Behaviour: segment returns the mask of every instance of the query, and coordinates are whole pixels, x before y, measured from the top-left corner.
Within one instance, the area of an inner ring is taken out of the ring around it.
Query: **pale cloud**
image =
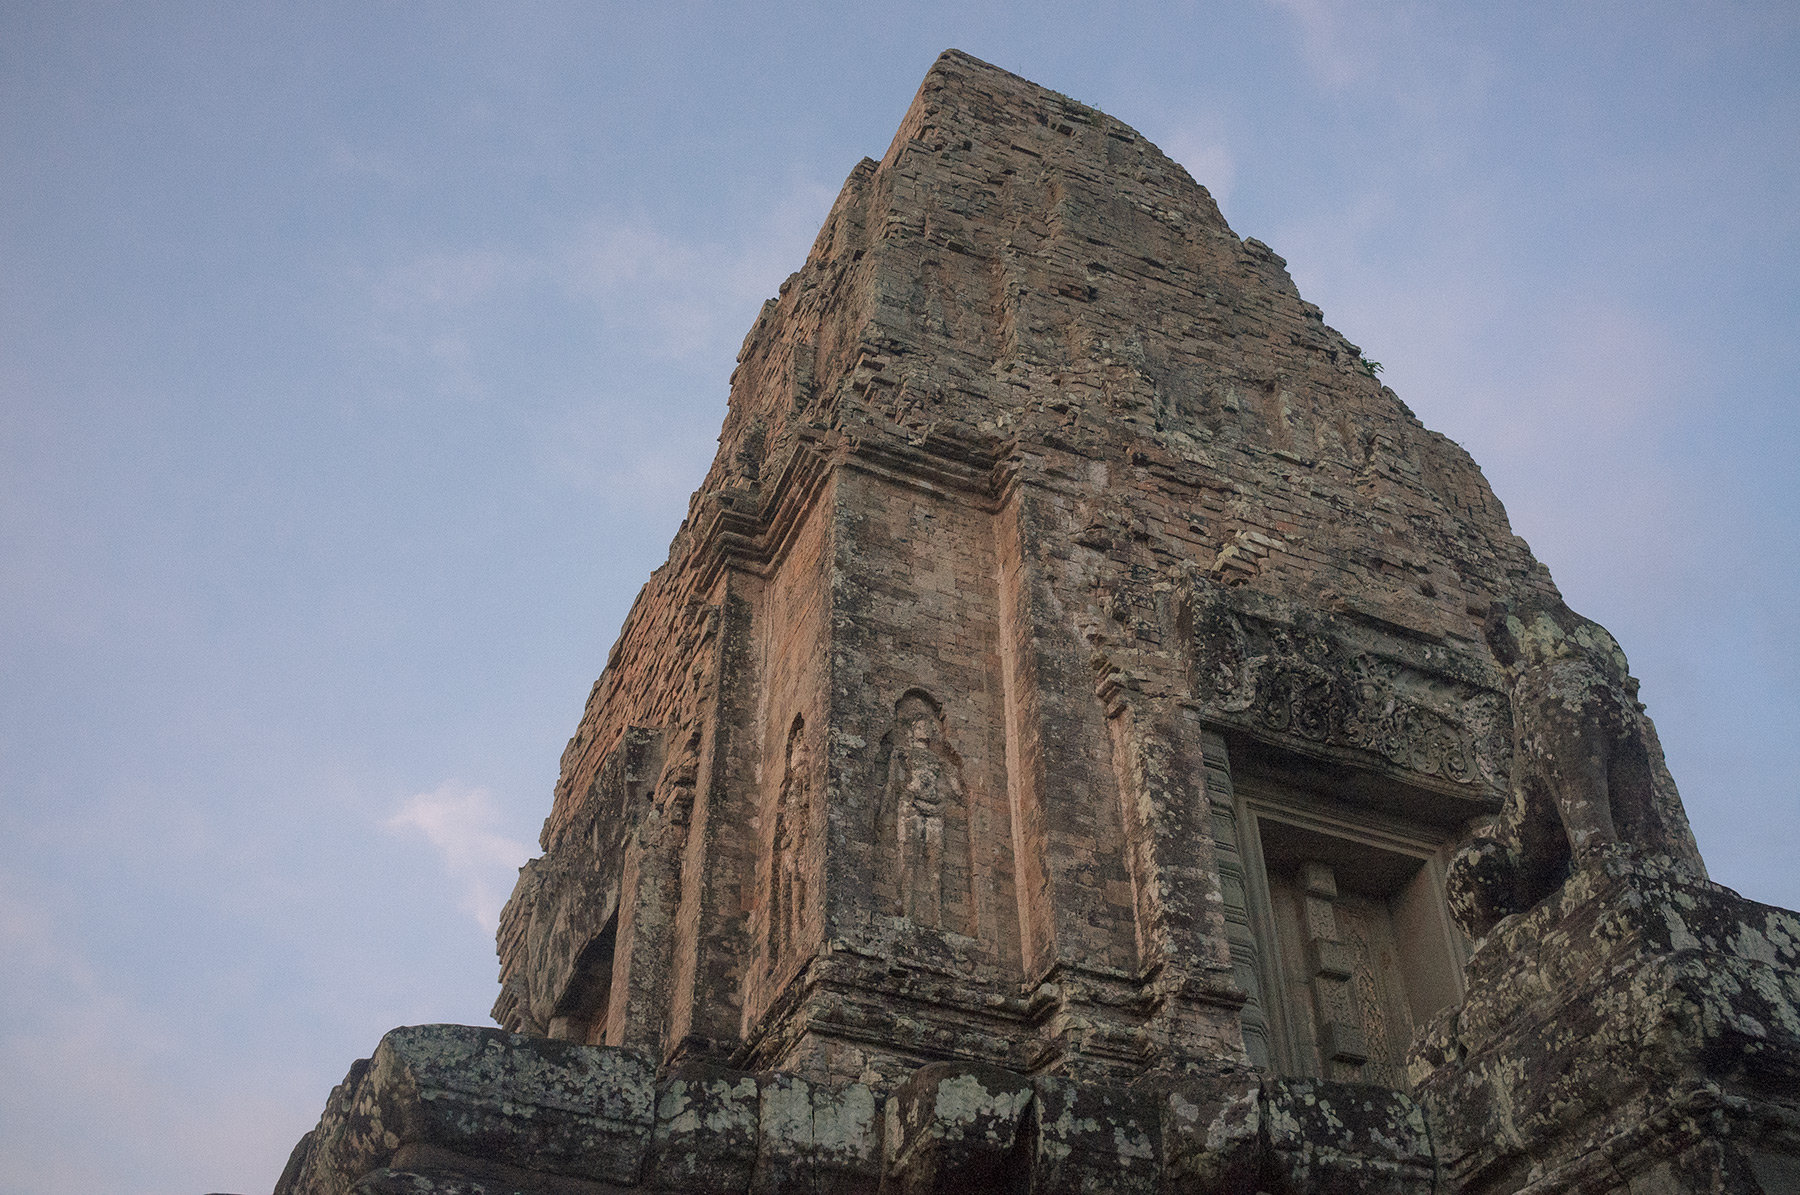
[[[1536,303],[1519,303],[1516,289],[1494,285],[1494,265],[1476,261],[1443,273],[1355,271],[1346,260],[1346,271],[1302,293],[1324,295],[1327,318],[1342,323],[1369,356],[1390,363],[1385,377],[1428,425],[1462,442],[1478,461],[1509,513],[1513,528],[1551,568],[1573,603],[1584,608],[1604,594],[1613,607],[1667,608],[1693,586],[1709,539],[1716,537],[1691,489],[1696,479],[1668,452],[1702,387],[1696,363],[1655,319],[1610,295],[1582,291],[1538,296]]]
[[[331,172],[343,175],[369,177],[394,185],[409,184],[413,179],[413,173],[405,168],[393,153],[353,146],[344,141],[335,141],[327,148],[326,163]]]
[[[615,398],[586,394],[542,424],[539,453],[547,473],[634,514],[676,524],[711,454],[723,408],[723,385],[738,347],[765,300],[776,295],[783,280],[802,263],[837,192],[821,185],[798,183],[749,228],[733,238],[710,240],[687,236],[641,216],[596,215],[569,243],[550,253],[568,293],[596,307],[614,340],[619,379],[645,368],[664,373],[672,362],[717,381],[711,397],[699,392],[676,407],[631,401],[624,390]]]
[[[354,334],[374,349],[374,357],[400,369],[400,377],[429,376],[440,395],[473,399],[488,393],[482,362],[475,345],[499,305],[513,299],[544,273],[542,256],[519,248],[437,249],[380,269],[362,268],[352,271],[352,285],[362,292],[364,315]]]
[[[591,404],[568,409],[544,434],[539,451],[542,466],[549,475],[583,493],[602,499],[613,512],[664,524],[672,530],[686,512],[689,495],[700,481],[714,448],[716,419],[657,425],[645,411],[617,410],[609,405]]]
[[[350,284],[363,295],[363,326],[356,332],[392,365],[427,370],[441,392],[477,398],[495,390],[485,368],[483,344],[510,307],[531,300],[578,311],[585,322],[594,310],[622,360],[692,360],[721,356],[728,362],[764,300],[775,294],[785,276],[801,264],[837,191],[803,181],[763,208],[766,214],[730,238],[694,237],[677,225],[606,210],[535,242],[473,248],[442,247],[381,268],[361,267],[351,271]]]
[[[814,183],[793,187],[760,222],[732,241],[710,241],[679,235],[642,216],[597,215],[554,257],[561,262],[570,291],[597,303],[609,324],[637,333],[639,348],[664,357],[683,357],[732,349],[748,330],[762,301],[775,294],[783,278],[801,265],[836,192]]]
[[[543,268],[532,255],[510,250],[486,248],[460,251],[436,251],[424,254],[380,273],[374,280],[373,295],[378,308],[391,311],[466,308],[495,296],[498,292],[527,280]]]
[[[599,305],[608,324],[636,332],[639,345],[661,356],[684,357],[716,344],[731,304],[725,301],[721,263],[701,246],[670,235],[641,220],[597,219],[577,238],[567,259],[568,282],[574,293]]]
[[[535,853],[529,845],[501,832],[502,814],[489,790],[448,781],[431,791],[412,795],[384,824],[391,833],[420,836],[440,853],[446,870],[459,890],[458,906],[490,933],[497,927],[499,912],[515,881],[518,869]]]

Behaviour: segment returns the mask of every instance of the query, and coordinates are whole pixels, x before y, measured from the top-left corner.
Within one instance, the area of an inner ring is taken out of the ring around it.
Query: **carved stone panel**
[[[932,696],[916,689],[908,691],[896,704],[893,728],[883,740],[882,797],[879,807],[878,840],[888,843],[887,857],[898,899],[894,912],[921,928],[968,933],[968,801],[962,760],[948,740],[941,708]]]
[[[1346,616],[1337,616],[1196,580],[1189,594],[1190,685],[1210,719],[1267,739],[1369,754],[1399,771],[1496,799],[1505,789],[1509,766],[1510,709],[1482,655],[1393,635]]]
[[[1235,802],[1254,948],[1251,954],[1271,1040],[1271,1064],[1289,1075],[1404,1086],[1404,1061],[1416,1027],[1461,997],[1467,945],[1449,918],[1442,875],[1452,841],[1443,830],[1419,826],[1332,800],[1329,794],[1300,791],[1269,775],[1239,776]]]
[[[812,811],[812,771],[804,719],[797,714],[788,733],[782,779],[776,795],[770,869],[770,901],[768,962],[771,970],[777,969],[796,944],[804,940],[804,921],[808,904],[808,842]]]

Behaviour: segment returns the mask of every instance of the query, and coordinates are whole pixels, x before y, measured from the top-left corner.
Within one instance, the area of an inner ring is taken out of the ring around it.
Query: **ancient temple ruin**
[[[1278,255],[1231,232],[1207,191],[1139,134],[1109,116],[953,50],[933,65],[884,158],[855,166],[806,261],[761,309],[739,355],[718,455],[669,551],[632,608],[567,750],[541,845],[501,918],[499,1030],[436,1026],[397,1030],[341,1084],[281,1180],[283,1192],[1178,1192],[1761,1193],[1800,1191],[1800,918],[1710,884],[1619,645],[1567,607],[1464,450],[1423,425],[1294,286]]]

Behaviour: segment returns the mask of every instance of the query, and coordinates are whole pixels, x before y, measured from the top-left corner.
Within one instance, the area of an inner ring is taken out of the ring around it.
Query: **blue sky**
[[[712,451],[734,352],[762,302],[798,264],[845,174],[862,155],[880,156],[929,62],[952,45],[1103,108],[1149,135],[1211,188],[1237,232],[1263,240],[1424,421],[1467,446],[1574,607],[1610,626],[1630,654],[1714,876],[1757,899],[1800,906],[1792,843],[1800,827],[1800,494],[1800,15],[1790,3],[1413,4],[1326,0],[1157,5],[52,4],[0,5],[0,969],[0,1193],[266,1191],[346,1066],[396,1023],[484,1020],[494,992],[491,922],[548,809],[557,760],[633,594],[665,549]]]

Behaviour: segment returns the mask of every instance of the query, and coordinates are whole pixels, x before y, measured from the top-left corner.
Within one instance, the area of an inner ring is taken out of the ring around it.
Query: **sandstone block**
[[[642,1056],[629,1051],[583,1046],[468,1026],[432,1025],[396,1029],[384,1037],[371,1059],[358,1064],[334,1093],[301,1161],[277,1189],[279,1195],[340,1195],[375,1170],[430,1159],[441,1169],[457,1170],[456,1161],[622,1185],[638,1183],[653,1128],[652,1067]]]
[[[365,1175],[352,1189],[353,1195],[522,1195],[514,1184],[491,1182],[461,1174],[399,1170],[385,1167]]]
[[[1264,1110],[1271,1172],[1298,1191],[1326,1191],[1353,1195],[1427,1195],[1434,1190],[1436,1168],[1425,1117],[1418,1105],[1400,1092],[1376,1086],[1311,1080],[1271,1080],[1264,1084]]]
[[[378,1134],[371,1134],[364,1120],[352,1113],[359,1103],[371,1060],[366,1058],[353,1063],[344,1080],[331,1091],[317,1126],[302,1137],[294,1150],[275,1189],[275,1195],[335,1195],[346,1190],[361,1175],[384,1160],[383,1148],[392,1153]]]
[[[702,1064],[686,1064],[671,1069],[657,1085],[656,1122],[650,1156],[643,1182],[648,1190],[675,1192],[740,1192],[748,1190],[757,1159],[760,1130],[760,1091],[756,1076]]]
[[[1027,1106],[1034,1096],[1031,1080],[1000,1068],[978,1064],[936,1063],[919,1069],[890,1098],[887,1105],[887,1183],[884,1188],[898,1195],[944,1195],[1004,1190]]]
[[[1222,1076],[1206,1083],[1184,1083],[1169,1090],[1162,1101],[1161,1124],[1165,1174],[1171,1190],[1210,1192],[1219,1195],[1249,1195],[1259,1189],[1266,1149],[1261,1083],[1253,1072]]]
[[[1439,1020],[1414,1048],[1411,1077],[1431,1114],[1439,1157],[1449,1175],[1471,1192],[1509,1191],[1531,1174],[1576,1187],[1619,1173],[1646,1190],[1712,1189],[1757,1191],[1756,1169],[1778,1173],[1800,1154],[1800,916],[1743,899],[1704,880],[1680,860],[1613,852],[1574,873],[1556,898],[1496,926],[1470,959],[1470,995],[1453,1017]]]
[[[653,1129],[653,1068],[646,1058],[631,1051],[583,1046],[462,1026],[423,1026],[393,1031],[384,1038],[371,1063],[370,1081],[384,1128],[402,1143],[427,1143],[531,1169],[621,1184],[637,1183]]]
[[[1032,1081],[1035,1094],[1029,1157],[1021,1160],[1029,1164],[1033,1195],[1087,1195],[1104,1192],[1114,1195],[1152,1195],[1158,1188],[1161,1169],[1160,1127],[1156,1102],[1146,1094],[1088,1084],[1053,1076],[1038,1076]]]
[[[775,1195],[790,1191],[817,1192],[821,1195],[873,1191],[879,1186],[882,1169],[881,1145],[882,1127],[881,1106],[873,1091],[863,1083],[837,1087],[816,1085],[791,1074],[761,1075],[762,1095],[757,1161],[750,1189],[758,1195]]]

